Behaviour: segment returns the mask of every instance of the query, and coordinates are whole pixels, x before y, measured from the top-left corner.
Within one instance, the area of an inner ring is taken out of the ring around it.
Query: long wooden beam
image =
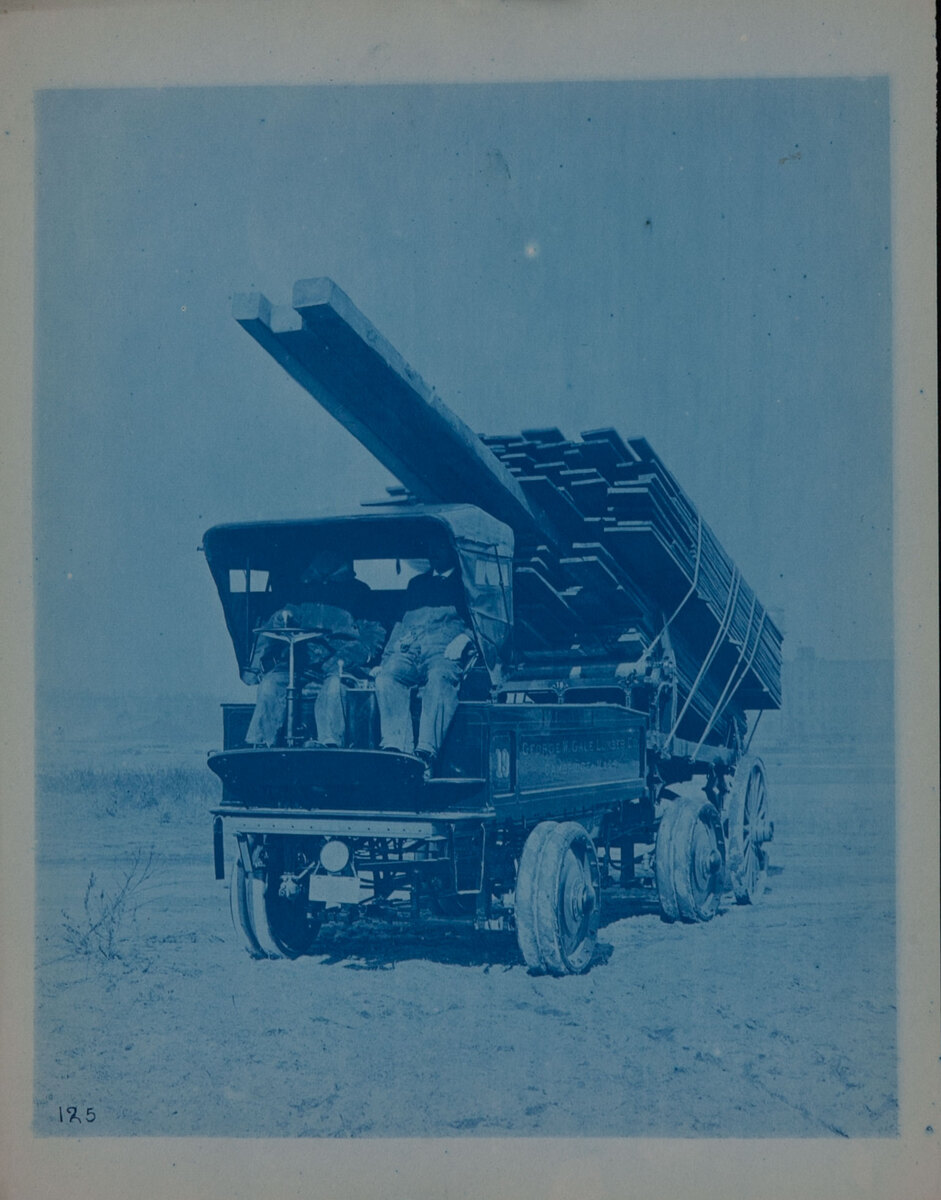
[[[516,479],[472,430],[453,414],[331,279],[300,280],[294,287],[292,308],[273,307],[261,293],[235,296],[233,316],[277,362],[422,502],[474,504],[504,522],[525,538],[552,536],[544,515],[525,494]]]

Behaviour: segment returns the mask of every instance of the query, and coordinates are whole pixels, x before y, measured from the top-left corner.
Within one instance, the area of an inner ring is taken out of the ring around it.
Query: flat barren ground
[[[35,1130],[48,1135],[401,1136],[468,1135],[707,1136],[891,1136],[897,1128],[892,774],[888,765],[858,763],[836,749],[809,765],[796,754],[765,755],[776,834],[767,893],[758,907],[727,905],[711,923],[695,926],[665,924],[654,909],[606,893],[598,957],[586,975],[557,979],[528,975],[511,934],[477,934],[459,924],[431,920],[417,928],[369,924],[325,929],[321,954],[295,962],[250,960],[231,927],[226,885],[213,880],[209,817],[213,779],[202,767],[50,771],[44,774],[38,802]]]

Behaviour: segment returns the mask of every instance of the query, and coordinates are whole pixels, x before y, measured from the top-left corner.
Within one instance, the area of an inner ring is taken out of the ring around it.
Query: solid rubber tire
[[[533,830],[524,849],[517,886],[517,924],[518,942],[530,969],[558,976],[580,973],[588,969],[593,958],[600,918],[600,880],[595,847],[585,828],[577,822],[544,822]],[[522,922],[519,914],[522,899]]]
[[[667,920],[674,921],[679,919],[689,923],[700,923],[712,919],[718,909],[723,876],[722,861],[705,892],[697,886],[697,871],[700,864],[699,843],[706,829],[716,852],[722,860],[724,847],[718,812],[710,802],[682,795],[670,803],[660,822],[655,851],[655,873],[661,907]]]
[[[538,867],[544,843],[558,823],[551,821],[546,821],[538,824],[531,830],[525,841],[518,868],[514,901],[517,941],[525,963],[531,970],[540,971],[545,968],[539,948],[536,932],[536,905],[535,892]]]
[[[246,875],[240,858],[238,856],[232,865],[229,882],[230,911],[234,928],[242,940],[248,953],[253,957],[263,957],[264,953],[256,937],[249,904],[246,893]]]

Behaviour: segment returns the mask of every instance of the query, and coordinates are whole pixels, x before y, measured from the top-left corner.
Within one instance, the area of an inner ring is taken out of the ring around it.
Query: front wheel
[[[557,823],[541,822],[530,833],[523,848],[517,876],[515,907],[518,944],[527,965],[532,971],[560,976],[586,971],[594,953],[600,919],[600,877],[594,844],[584,828],[576,822]]]
[[[233,926],[242,939],[245,948],[252,957],[260,958],[266,956],[256,936],[252,905],[249,898],[249,886],[250,876],[246,873],[240,858],[237,857],[231,868],[229,883],[230,910]]]
[[[260,868],[246,872],[240,854],[233,866],[230,882],[230,904],[234,925],[242,937],[247,949],[254,957],[295,958],[312,951],[319,932],[321,905],[314,907],[308,902],[306,886],[292,883],[292,874],[285,870],[286,849],[278,839],[264,848],[266,860]]]

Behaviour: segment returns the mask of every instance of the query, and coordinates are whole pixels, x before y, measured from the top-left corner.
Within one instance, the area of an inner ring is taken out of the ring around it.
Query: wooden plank
[[[557,591],[561,591],[570,584],[569,578],[561,568],[559,558],[547,546],[538,546],[527,552],[516,555],[516,568],[528,567],[540,574]]]
[[[294,287],[293,312],[274,309],[262,295],[235,298],[234,317],[292,376],[422,501],[472,503],[514,528],[530,534],[545,520],[499,460],[459,418],[449,411],[411,367],[330,279],[301,280]]]
[[[568,444],[555,442],[543,443],[529,441],[523,444],[523,448],[530,456],[533,462],[541,469],[542,464],[557,463],[561,466],[564,462],[564,454]]]
[[[534,476],[544,476],[548,479],[558,488],[562,488],[561,477],[566,468],[565,460],[559,459],[551,459],[535,463],[531,474]]]
[[[543,475],[520,476],[518,481],[527,497],[534,506],[542,510],[553,527],[567,538],[578,537],[583,532],[583,516],[571,501],[550,479]]]
[[[521,612],[540,612],[540,620],[546,621],[546,628],[568,641],[573,641],[580,624],[567,601],[539,572],[528,566],[516,570],[514,574],[515,590],[514,601]]]
[[[515,449],[511,452],[500,454],[500,462],[515,475],[530,474],[537,468],[530,454]]]
[[[641,462],[648,463],[655,460],[659,461],[655,453],[646,438],[638,436],[634,436],[627,439],[627,443],[636,458]]]
[[[581,586],[569,589],[563,594],[566,601],[581,619],[588,624],[595,636],[603,639],[604,635],[603,631],[606,626],[619,627],[621,623],[612,603],[613,593],[605,595],[590,587]]]
[[[523,437],[530,441],[542,444],[563,443],[567,441],[563,433],[557,427],[549,427],[547,428],[540,428],[524,429],[521,431]]]
[[[608,441],[598,440],[588,442],[576,443],[577,457],[582,465],[595,468],[609,483],[614,481],[617,471],[623,460],[615,445]]]
[[[590,588],[603,597],[612,596],[620,590],[620,584],[614,573],[595,555],[562,557],[559,564],[580,583],[584,586]]]
[[[625,461],[632,461],[636,459],[637,455],[613,428],[606,427],[593,430],[582,431],[581,436],[583,442],[599,442],[607,444],[617,454],[619,459]]]
[[[601,474],[594,467],[571,467],[567,462],[560,474],[560,479],[566,487],[575,481],[596,482],[607,486],[607,482]]]
[[[655,479],[648,485],[620,485],[609,488],[607,492],[607,510],[620,520],[637,521],[649,521],[655,524],[663,536],[680,545],[693,549],[696,543],[696,527],[690,528],[689,522],[683,520],[683,515],[661,490]]]
[[[484,444],[493,449],[507,448],[523,443],[525,439],[520,435],[497,435],[479,434],[480,439]]]
[[[598,541],[572,544],[573,556],[580,556],[584,558],[597,558],[599,562],[616,581],[623,591],[632,610],[638,613],[650,613],[654,607],[650,597],[643,594],[629,574],[625,572],[605,545]],[[596,524],[595,528],[600,536],[603,536],[604,524]],[[586,526],[591,524],[586,520]]]
[[[567,489],[579,511],[585,516],[602,516],[606,512],[608,504],[608,485],[606,480],[600,476],[596,479],[588,478],[571,478],[574,472],[563,474]]]

